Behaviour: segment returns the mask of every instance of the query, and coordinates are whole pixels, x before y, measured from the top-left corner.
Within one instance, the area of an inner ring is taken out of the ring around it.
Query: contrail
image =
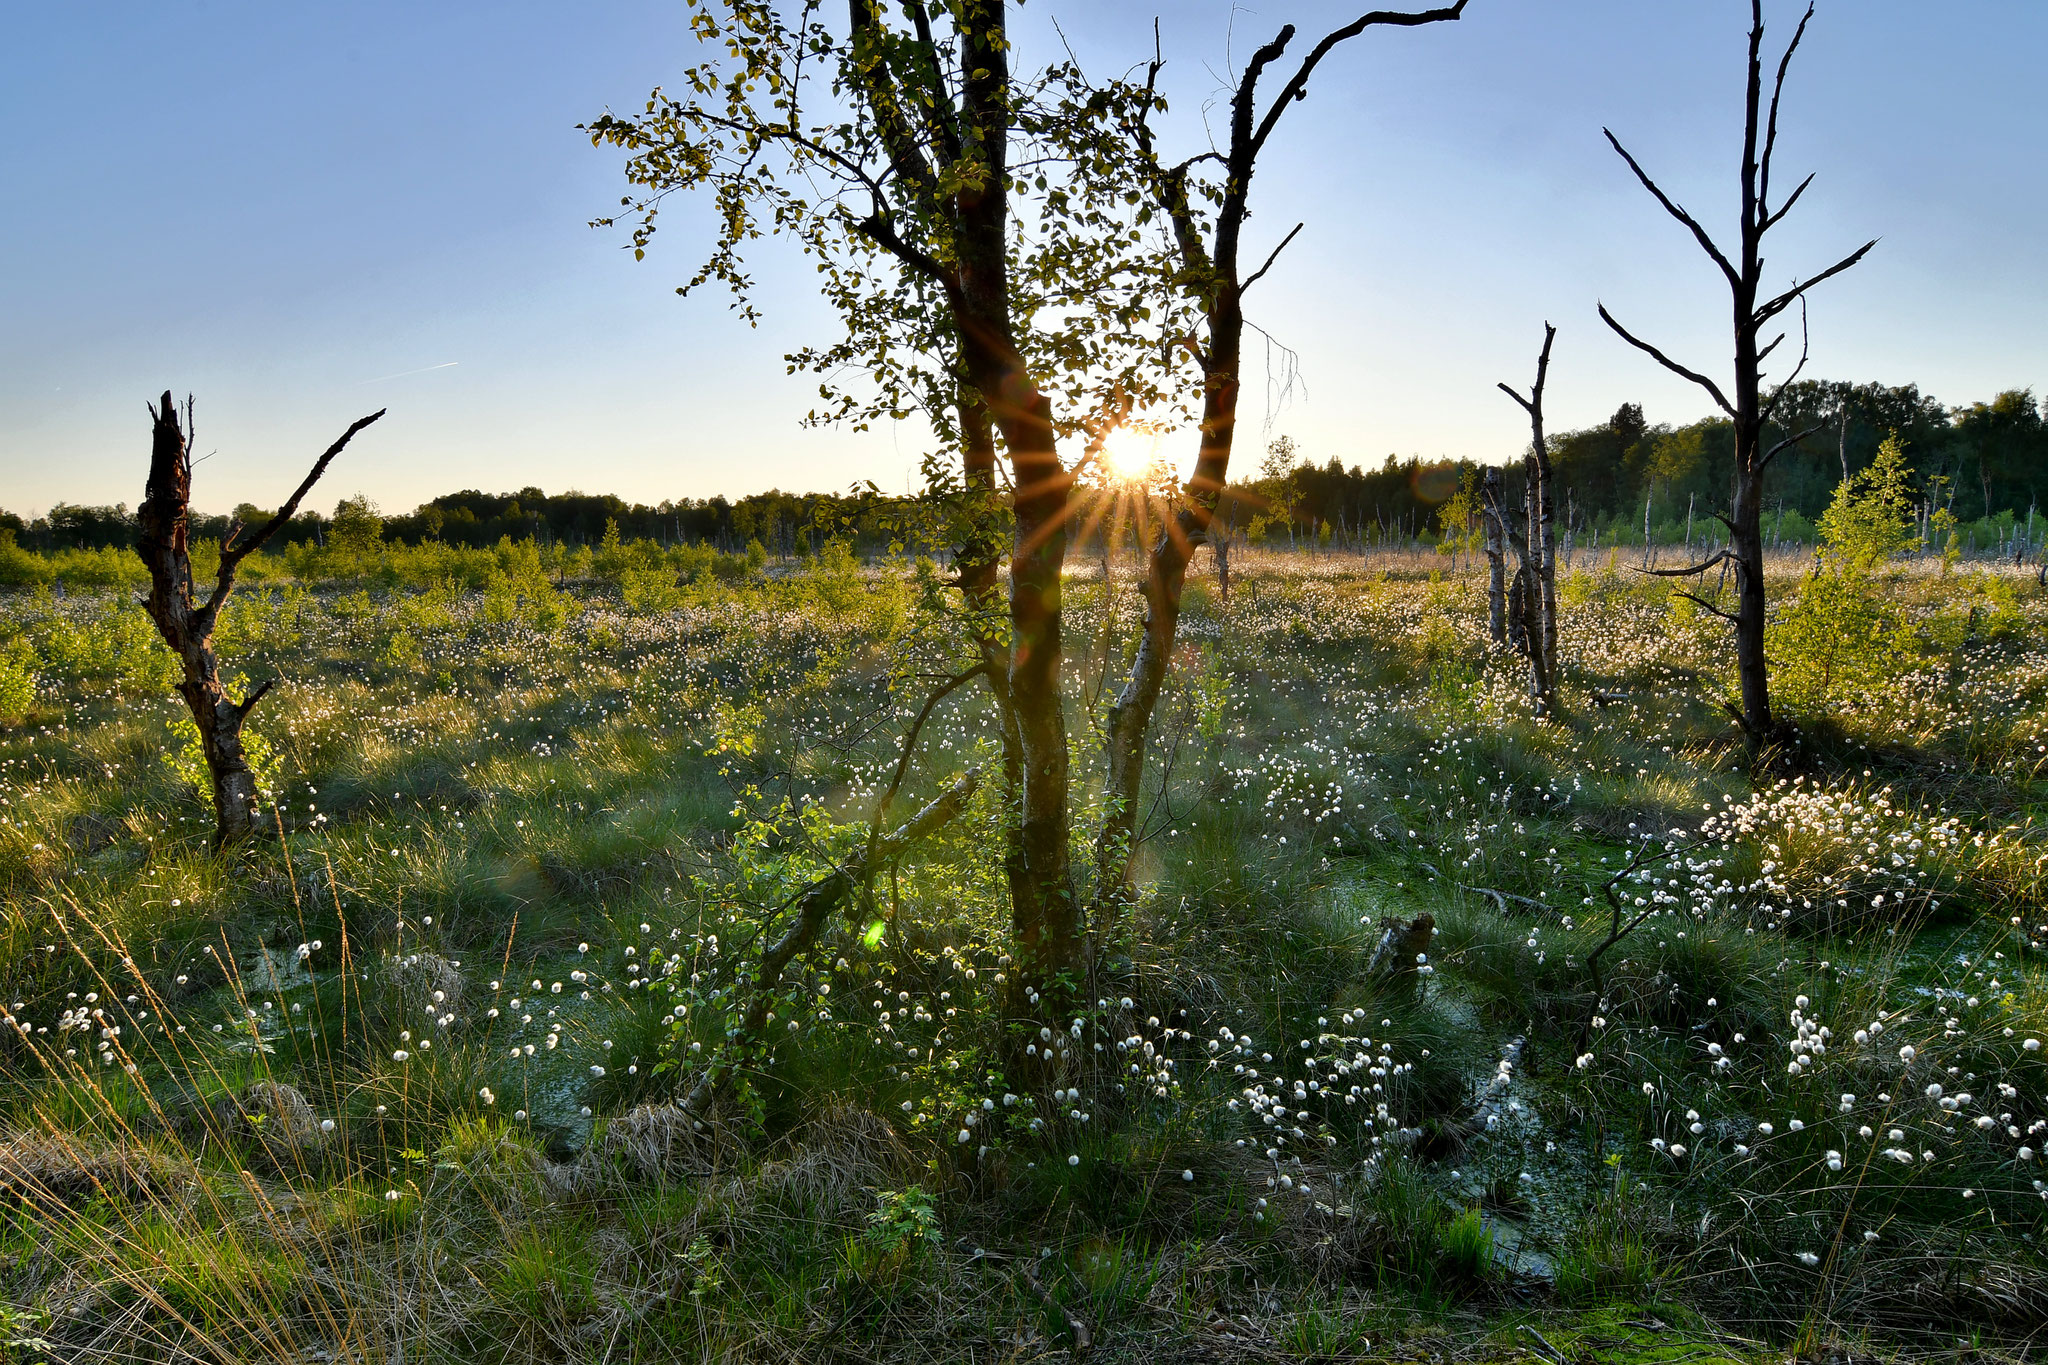
[[[439,369],[453,367],[460,362],[445,362],[445,363],[365,381],[360,381],[358,386],[362,386],[434,371]]]

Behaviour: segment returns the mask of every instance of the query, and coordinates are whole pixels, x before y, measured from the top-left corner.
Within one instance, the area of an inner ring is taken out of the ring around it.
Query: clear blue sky
[[[678,300],[702,218],[678,202],[646,263],[584,223],[618,203],[618,158],[592,150],[573,126],[610,105],[628,109],[693,57],[678,1],[603,5],[84,0],[12,7],[0,34],[0,507],[37,512],[58,501],[137,503],[146,459],[146,400],[168,387],[199,399],[200,506],[275,502],[347,421],[383,405],[392,411],[331,472],[321,505],[358,490],[396,511],[453,488],[575,487],[641,499],[906,481],[926,438],[913,427],[863,436],[799,429],[811,382],[782,374],[781,353],[833,323],[786,255],[762,251],[769,323],[751,332],[712,294]],[[1647,200],[1599,136],[1605,122],[1717,232],[1732,222],[1746,4],[1739,0],[1473,0],[1460,25],[1373,33],[1339,51],[1287,122],[1261,173],[1255,241],[1274,240],[1299,218],[1309,227],[1253,299],[1255,319],[1300,353],[1303,386],[1270,420],[1314,457],[1376,462],[1390,452],[1500,459],[1518,452],[1527,429],[1495,381],[1526,383],[1543,319],[1560,325],[1552,389],[1553,427],[1588,424],[1635,400],[1657,421],[1698,417],[1703,399],[1604,333],[1594,300],[1701,368],[1726,372],[1727,294],[1685,235]],[[1871,235],[1884,239],[1865,265],[1816,291],[1813,376],[1917,383],[1951,403],[2048,382],[2048,180],[2041,171],[2048,120],[2048,5],[2038,0],[1823,0],[1790,84],[1780,177],[1821,173],[1768,262],[1773,282],[1812,272]],[[1148,54],[1152,14],[1164,14],[1181,146],[1197,146],[1200,104],[1226,65],[1289,20],[1312,32],[1353,18],[1355,5],[1268,2],[1232,10],[1212,0],[1038,2],[1020,19],[1028,61],[1056,15],[1086,61],[1106,71]],[[1798,11],[1771,0],[1774,40],[1788,38]]]

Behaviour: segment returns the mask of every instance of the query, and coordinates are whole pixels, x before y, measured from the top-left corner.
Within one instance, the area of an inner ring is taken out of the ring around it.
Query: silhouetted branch
[[[1731,284],[1739,284],[1740,276],[1733,265],[1700,224],[1681,206],[1668,197],[1619,141],[1610,130],[1603,128],[1603,134],[1644,186],[1671,215],[1689,229],[1700,246],[1721,269]]]
[[[1240,295],[1259,279],[1268,272],[1286,246],[1304,229],[1306,223],[1297,223],[1270,255],[1262,266],[1243,282],[1239,289]]]
[[[1670,371],[1690,380],[1707,391],[1721,408],[1733,419],[1738,412],[1715,382],[1700,373],[1692,370],[1673,360],[1655,346],[1635,336],[1625,328],[1600,304],[1598,308],[1599,315],[1615,333],[1628,343],[1649,355]]]

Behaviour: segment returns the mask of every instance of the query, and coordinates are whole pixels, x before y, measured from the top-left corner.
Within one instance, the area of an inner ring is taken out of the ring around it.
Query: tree
[[[1820,540],[1815,571],[1806,579],[1797,602],[1772,626],[1771,643],[1787,687],[1788,700],[1800,710],[1819,714],[1843,684],[1877,685],[1889,676],[1911,636],[1910,618],[1891,592],[1880,588],[1874,577],[1886,565],[1920,544],[1914,499],[1902,444],[1893,436],[1882,445],[1872,463],[1842,481],[1818,525]]]
[[[357,420],[324,452],[284,506],[250,534],[238,519],[223,538],[213,590],[204,604],[196,602],[189,548],[192,406],[188,397],[182,427],[172,394],[166,390],[153,412],[153,444],[145,498],[137,513],[137,550],[151,574],[147,611],[182,665],[180,691],[193,717],[212,784],[216,816],[215,848],[224,849],[251,834],[256,782],[243,747],[241,729],[249,713],[276,680],[267,680],[236,702],[226,695],[212,638],[233,589],[241,562],[284,527],[327,467],[356,434],[385,415],[383,410]]]
[[[1074,479],[1058,455],[1059,436],[1085,428],[1091,411],[1080,391],[1100,384],[1098,407],[1163,399],[1152,324],[1172,330],[1177,320],[1161,289],[1171,263],[1129,248],[1103,205],[1068,194],[1061,166],[1104,153],[1106,131],[1063,123],[1012,76],[1006,7],[997,0],[908,5],[896,19],[876,0],[852,0],[843,29],[806,3],[787,20],[775,6],[731,0],[693,14],[697,35],[726,54],[687,72],[688,97],[653,96],[641,118],[604,117],[588,126],[594,140],[629,150],[628,178],[641,188],[634,250],[644,254],[662,198],[678,189],[709,189],[720,207],[721,235],[686,290],[711,280],[726,284],[753,318],[742,246],[764,230],[791,234],[819,261],[826,294],[847,323],[841,343],[792,355],[791,362],[829,373],[858,366],[874,384],[867,398],[826,383],[827,416],[858,423],[922,410],[959,451],[958,471],[933,466],[933,498],[949,512],[958,584],[1001,734],[1013,968],[1004,1009],[1012,1019],[1051,1022],[1076,999],[1088,969],[1087,938],[1070,853],[1068,744],[1061,686],[1061,570],[1069,543]],[[1040,237],[1025,245],[1015,209],[1028,192]],[[1011,163],[1018,142],[1046,151],[1028,177]],[[998,440],[1008,459],[1009,497],[998,494]],[[804,122],[809,96],[844,104]],[[1006,538],[1011,582],[1004,602],[999,568]]]
[[[655,94],[640,117],[605,116],[587,125],[594,141],[628,150],[636,254],[645,253],[662,200],[677,189],[708,189],[719,207],[720,236],[685,291],[711,280],[725,284],[754,318],[743,249],[765,231],[789,234],[815,259],[826,296],[847,324],[842,341],[791,355],[791,363],[825,373],[823,420],[869,421],[921,411],[959,455],[957,470],[930,462],[932,498],[950,513],[957,580],[1002,737],[1013,969],[1004,1010],[1013,1021],[1052,1024],[1077,999],[1092,956],[1071,850],[1068,743],[1061,678],[1061,571],[1083,499],[1058,441],[1100,428],[1111,415],[1179,403],[1189,376],[1173,357],[1191,355],[1201,383],[1202,443],[1196,476],[1147,563],[1147,632],[1111,723],[1112,820],[1098,844],[1097,883],[1122,880],[1146,729],[1168,658],[1187,557],[1202,538],[1225,480],[1235,414],[1244,288],[1237,257],[1253,164],[1279,118],[1328,49],[1372,23],[1428,23],[1432,17],[1369,15],[1323,40],[1261,116],[1255,106],[1257,76],[1286,50],[1292,27],[1255,55],[1233,98],[1232,149],[1168,166],[1151,149],[1158,55],[1144,81],[1093,86],[1071,63],[1015,78],[1005,5],[996,0],[909,1],[897,10],[873,0],[851,0],[843,29],[814,6],[728,1],[696,7],[692,26],[725,55],[686,72],[687,96]],[[1008,1057],[1014,1075],[1048,1075],[1034,1045]],[[841,387],[835,375],[851,368],[872,382],[866,396]],[[998,489],[998,446],[1008,461],[1008,494]],[[1215,182],[1193,173],[1211,160],[1225,169]],[[1001,599],[1000,557],[1008,552],[1009,593]],[[805,118],[812,94],[831,108]]]
[[[1804,332],[1805,295],[1815,285],[1856,265],[1875,245],[1875,239],[1806,280],[1768,298],[1762,298],[1763,241],[1767,233],[1784,219],[1815,178],[1810,174],[1774,209],[1770,197],[1770,179],[1786,72],[1815,10],[1810,3],[1779,62],[1766,114],[1762,102],[1763,0],[1751,0],[1752,26],[1749,34],[1738,246],[1733,258],[1719,247],[1697,220],[1663,191],[1608,129],[1603,133],[1646,190],[1687,229],[1728,282],[1734,307],[1734,370],[1732,395],[1709,377],[1678,362],[1623,327],[1602,304],[1598,315],[1623,340],[1706,391],[1734,425],[1735,461],[1730,509],[1719,516],[1730,530],[1729,546],[1703,563],[1659,574],[1694,575],[1725,559],[1734,564],[1738,607],[1732,614],[1689,593],[1691,600],[1731,623],[1735,633],[1740,703],[1728,706],[1755,748],[1772,743],[1778,731],[1771,708],[1765,647],[1766,603],[1761,522],[1764,477],[1775,458],[1821,429],[1821,423],[1764,447],[1765,427],[1775,419],[1787,384],[1763,396],[1763,363],[1785,336],[1761,344],[1762,331],[1795,303],[1800,304]],[[1805,346],[1787,382],[1796,379],[1806,360]]]
[[[1230,469],[1241,380],[1245,292],[1267,273],[1304,225],[1298,223],[1248,275],[1240,256],[1257,162],[1286,110],[1306,99],[1310,77],[1332,49],[1374,26],[1421,26],[1460,19],[1467,0],[1421,13],[1373,11],[1321,37],[1261,109],[1259,84],[1267,69],[1284,56],[1297,31],[1291,23],[1254,52],[1231,92],[1228,144],[1220,155],[1212,150],[1168,165],[1157,150],[1151,119],[1162,108],[1155,86],[1164,62],[1156,43],[1142,93],[1116,101],[1142,179],[1170,225],[1180,256],[1182,286],[1199,310],[1203,335],[1180,339],[1201,369],[1203,400],[1196,465],[1175,515],[1163,521],[1150,553],[1143,588],[1146,610],[1139,649],[1109,717],[1106,759],[1106,821],[1097,843],[1096,884],[1098,899],[1121,898],[1133,851],[1134,821],[1143,778],[1146,740],[1176,636],[1187,565],[1196,547],[1205,541]],[[1214,216],[1207,221],[1199,209],[1193,173],[1215,160],[1221,172],[1209,196]],[[1284,461],[1290,467],[1295,453],[1290,441]],[[1116,190],[1111,182],[1097,187],[1106,195]]]
[[[382,543],[383,519],[375,505],[361,493],[337,503],[329,534],[329,546],[339,557],[358,563],[373,554]]]

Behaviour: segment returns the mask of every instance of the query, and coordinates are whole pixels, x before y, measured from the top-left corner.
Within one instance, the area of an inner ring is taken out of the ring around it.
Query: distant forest
[[[1896,432],[1905,443],[1923,504],[1948,510],[1980,539],[2032,524],[2048,480],[2048,406],[2025,389],[1955,408],[1907,386],[1803,381],[1788,391],[1780,436],[1812,430],[1804,445],[1782,454],[1767,476],[1766,537],[1803,542],[1841,479],[1868,464],[1886,435]],[[504,538],[595,547],[614,521],[622,538],[709,544],[731,552],[757,540],[772,553],[795,553],[842,534],[869,548],[893,537],[895,499],[869,494],[763,492],[736,500],[684,498],[649,506],[606,495],[527,489],[497,494],[468,490],[439,496],[409,513],[382,516],[385,540],[489,546]],[[1641,406],[1629,402],[1602,424],[1550,436],[1564,530],[1607,543],[1641,543],[1646,520],[1657,542],[1708,536],[1728,493],[1734,433],[1727,420],[1709,419],[1678,427],[1648,422]],[[1437,509],[1479,465],[1390,456],[1371,469],[1282,440],[1274,441],[1262,466],[1243,459],[1220,515],[1235,531],[1288,542],[1381,543],[1433,535]],[[34,521],[0,510],[0,531],[12,530],[20,546],[46,551],[127,546],[135,539],[134,515],[127,506],[58,505]],[[335,516],[300,515],[275,543],[325,542]],[[219,539],[235,516],[250,524],[269,514],[244,505],[230,513],[194,518],[195,537]],[[1519,463],[1507,468],[1510,497],[1519,497]],[[355,498],[352,510],[375,512]]]

